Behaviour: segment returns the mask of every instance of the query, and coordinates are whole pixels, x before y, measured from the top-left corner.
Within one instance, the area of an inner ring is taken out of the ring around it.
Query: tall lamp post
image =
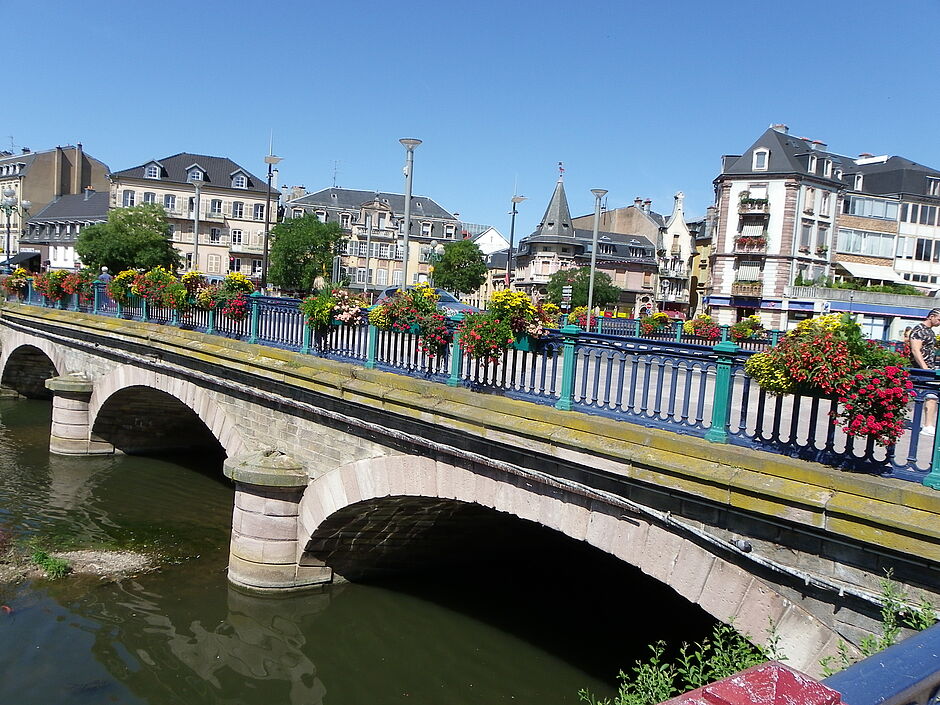
[[[409,138],[401,138],[400,142],[406,149],[405,182],[406,189],[404,209],[404,232],[403,245],[404,255],[402,280],[401,285],[405,288],[408,284],[409,239],[411,226],[411,208],[413,175],[414,149],[423,142],[419,139]]]
[[[509,248],[507,259],[507,263],[505,281],[505,288],[509,288],[511,284],[513,270],[512,266],[513,260],[514,232],[515,220],[517,213],[517,205],[527,199],[525,196],[514,195],[511,200],[512,204],[512,208],[510,212],[511,216],[511,222]]]
[[[193,215],[194,225],[193,256],[191,270],[195,271],[199,271],[198,245],[199,241],[200,211],[202,179],[190,178],[190,183],[193,185],[195,194],[194,199],[194,206]]]
[[[595,210],[593,224],[592,246],[588,298],[587,307],[588,307],[586,320],[587,326],[587,331],[591,332],[591,319],[593,308],[593,300],[596,260],[601,201],[602,197],[607,194],[607,190],[603,189],[592,189],[591,191],[595,198]]]
[[[435,240],[431,240],[429,249],[427,255],[427,259],[429,264],[430,282],[433,287],[434,284],[434,274],[436,266],[442,259],[444,251],[444,245],[439,243]]]
[[[16,192],[13,188],[8,187],[2,191],[3,198],[0,202],[0,207],[4,211],[6,219],[6,234],[5,247],[6,261],[3,269],[4,273],[8,274],[12,272],[10,246],[11,248],[11,216],[13,212],[21,211],[22,215],[28,215],[28,211],[32,204],[29,200],[17,201]]]
[[[270,218],[273,167],[283,159],[270,153],[263,159],[267,165],[267,187],[265,213],[265,224],[263,240],[263,251],[261,277],[260,285],[263,292],[266,293],[267,285],[267,275],[268,271]]]

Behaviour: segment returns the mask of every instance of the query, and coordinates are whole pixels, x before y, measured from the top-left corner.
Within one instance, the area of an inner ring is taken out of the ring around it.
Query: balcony
[[[739,201],[739,213],[744,214],[760,215],[769,213],[769,200],[765,198],[741,198]]]
[[[242,243],[232,243],[230,246],[230,251],[234,254],[261,254],[263,249],[262,245],[251,245],[244,242]]]
[[[207,220],[214,221],[220,221],[224,220],[224,216],[222,212],[216,212],[210,211],[204,214],[203,213],[203,218]]]
[[[734,247],[734,252],[738,253],[755,254],[761,254],[766,253],[767,247],[767,238],[758,236],[740,236],[735,240]]]
[[[835,302],[860,303],[919,309],[932,309],[936,304],[938,299],[928,296],[904,295],[846,289],[840,289],[810,286],[790,286],[784,288],[784,295],[788,298],[817,300]]]
[[[731,284],[731,295],[744,297],[759,298],[762,296],[762,290],[763,286],[761,282],[745,281],[737,281]]]
[[[688,277],[688,270],[684,267],[677,267],[659,266],[659,275],[662,277],[685,279]]]
[[[687,292],[683,291],[684,292],[668,292],[660,294],[659,299],[662,302],[687,303],[689,299],[689,296]]]

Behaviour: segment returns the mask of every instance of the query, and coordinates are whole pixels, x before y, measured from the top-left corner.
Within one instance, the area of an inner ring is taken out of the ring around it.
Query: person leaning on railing
[[[935,353],[936,347],[936,336],[933,328],[940,325],[940,308],[934,308],[927,315],[924,320],[913,328],[910,333],[911,364],[916,368],[934,370],[936,363]],[[920,434],[931,434],[935,432],[937,412],[937,399],[928,397],[924,406],[924,415]]]

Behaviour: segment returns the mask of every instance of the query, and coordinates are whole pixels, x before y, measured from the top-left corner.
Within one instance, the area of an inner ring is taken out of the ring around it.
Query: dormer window
[[[148,165],[145,169],[145,178],[152,179],[160,179],[160,170],[158,166],[154,165]]]
[[[238,174],[233,177],[232,182],[232,187],[242,189],[247,188],[247,177],[243,174]]]
[[[762,148],[754,150],[753,155],[752,169],[755,171],[764,171],[768,170],[769,152],[766,148]]]
[[[808,165],[808,171],[815,174],[817,169],[817,164],[818,160],[815,155],[810,155]]]
[[[934,196],[940,196],[940,178],[927,177],[927,195]]]
[[[203,181],[203,174],[201,170],[197,169],[193,169],[188,172],[188,181]]]
[[[863,187],[863,174],[854,174],[854,189],[860,191]]]
[[[827,179],[832,177],[833,165],[832,161],[828,159],[824,161],[824,175]]]

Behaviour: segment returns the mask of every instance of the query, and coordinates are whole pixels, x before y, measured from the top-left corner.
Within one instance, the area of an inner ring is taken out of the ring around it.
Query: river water
[[[47,453],[51,408],[48,402],[0,400],[0,541],[31,541],[48,548],[128,548],[158,555],[161,569],[114,582],[81,575],[0,587],[0,602],[13,610],[0,615],[0,703],[22,705],[162,704],[315,705],[512,703],[522,705],[576,703],[580,687],[605,696],[615,692],[617,670],[646,655],[646,645],[655,640],[698,639],[707,632],[711,621],[635,571],[571,541],[540,539],[536,560],[518,561],[483,570],[476,564],[463,573],[430,572],[395,582],[333,585],[312,593],[276,598],[245,595],[228,586],[225,573],[234,488],[222,477],[220,458],[62,457]]]

